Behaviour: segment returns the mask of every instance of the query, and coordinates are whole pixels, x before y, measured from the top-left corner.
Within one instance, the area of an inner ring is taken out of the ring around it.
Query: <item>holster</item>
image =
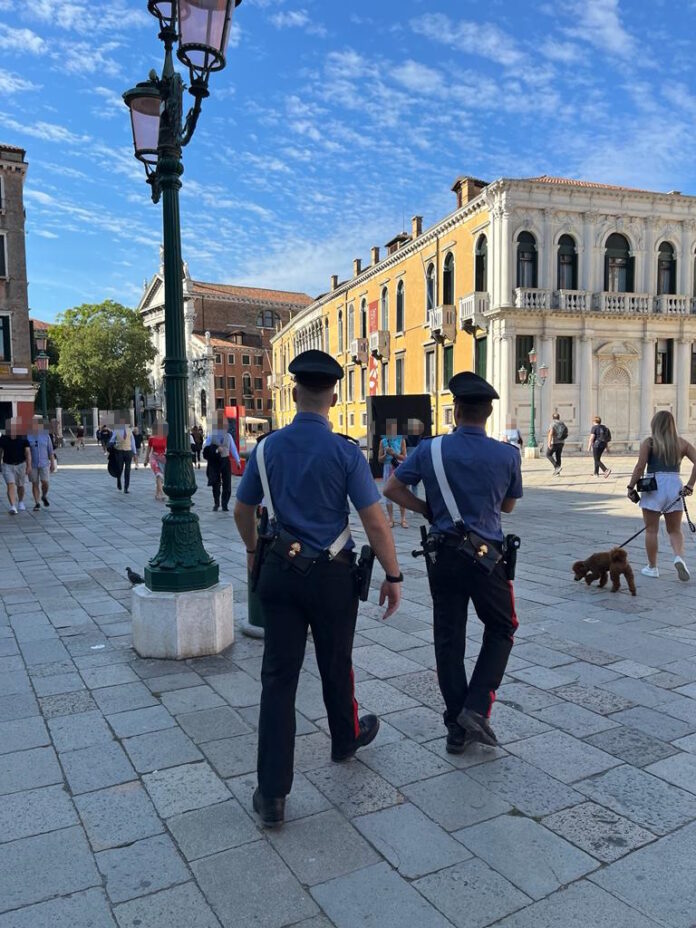
[[[261,571],[262,566],[266,555],[275,538],[275,534],[269,529],[269,521],[267,508],[263,507],[258,521],[257,530],[257,541],[250,579],[250,588],[253,593],[256,589]]]
[[[365,602],[368,598],[375,558],[375,554],[372,548],[368,545],[363,545],[361,549],[360,555],[353,569],[353,573],[357,588],[359,600]]]
[[[520,537],[513,534],[509,534],[505,536],[503,544],[503,560],[507,579],[511,581],[515,579],[515,574],[517,557],[517,553],[521,545],[521,541]]]

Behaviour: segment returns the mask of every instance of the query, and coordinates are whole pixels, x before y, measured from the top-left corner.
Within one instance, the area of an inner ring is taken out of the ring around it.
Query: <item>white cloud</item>
[[[44,39],[29,29],[25,28],[14,28],[4,24],[0,24],[0,49],[5,49],[14,51],[18,54],[26,53],[33,54],[39,54],[45,51],[46,45]]]
[[[83,143],[89,140],[89,136],[75,134],[65,127],[56,124],[39,121],[35,123],[23,124],[11,118],[0,114],[0,123],[15,132],[46,141],[73,144]]]
[[[543,57],[549,60],[563,64],[572,64],[576,63],[582,59],[583,55],[582,49],[575,43],[558,41],[548,37],[539,47],[539,51]]]
[[[442,75],[434,69],[413,60],[409,60],[392,70],[391,75],[400,84],[413,92],[430,94],[441,93],[443,89],[443,82]]]
[[[11,95],[15,93],[35,90],[39,89],[39,86],[28,80],[10,72],[0,69],[0,94]]]
[[[574,22],[572,26],[563,29],[566,34],[583,39],[595,47],[609,53],[626,59],[637,53],[636,42],[632,35],[622,25],[619,7],[619,0],[574,0],[570,7],[569,21]],[[563,14],[566,22],[567,12]]]
[[[35,231],[34,230],[33,234],[48,239],[58,239],[59,235],[49,230],[45,229],[39,229]]]
[[[145,10],[137,9],[123,0],[90,0],[86,3],[81,0],[30,0],[22,14],[28,19],[34,19],[51,24],[65,30],[91,36],[97,33],[121,33],[131,28],[153,24],[154,21]]]
[[[65,42],[61,43],[60,52],[54,56],[59,60],[62,68],[66,71],[73,74],[92,74],[96,73],[109,77],[120,77],[122,73],[121,63],[109,53],[121,48],[121,43],[116,41],[110,41],[101,45],[85,40],[86,41]]]
[[[106,87],[100,86],[96,86],[91,92],[101,98],[103,104],[93,108],[93,112],[97,115],[109,119],[119,115],[123,116],[126,111],[121,94]]]
[[[457,49],[469,55],[477,55],[491,60],[506,67],[517,67],[525,62],[526,56],[519,47],[515,39],[494,24],[464,20],[455,22],[447,15],[440,13],[429,13],[411,20],[410,25],[413,31],[434,41]]]
[[[294,28],[300,28],[307,33],[321,37],[327,36],[327,29],[320,23],[316,22],[308,11],[304,9],[285,12],[281,11],[270,16],[270,21],[277,29]]]

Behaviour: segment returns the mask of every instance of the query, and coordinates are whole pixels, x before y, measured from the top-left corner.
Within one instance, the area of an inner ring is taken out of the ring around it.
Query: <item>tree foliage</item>
[[[135,386],[147,383],[148,364],[156,354],[146,329],[138,312],[108,299],[100,304],[84,304],[67,310],[58,316],[57,323],[51,330],[51,337],[57,346],[59,356],[57,371],[63,383],[72,393],[77,404],[85,407],[92,406],[92,397],[96,396],[100,408],[115,409],[127,407],[132,397]]]

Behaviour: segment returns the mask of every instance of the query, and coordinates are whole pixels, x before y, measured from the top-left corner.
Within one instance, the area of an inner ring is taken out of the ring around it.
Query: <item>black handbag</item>
[[[638,479],[636,483],[636,488],[640,493],[651,492],[658,490],[657,480],[655,475],[649,475]]]
[[[494,543],[469,530],[462,537],[457,549],[473,560],[476,565],[486,574],[491,574],[503,557],[501,552]]]

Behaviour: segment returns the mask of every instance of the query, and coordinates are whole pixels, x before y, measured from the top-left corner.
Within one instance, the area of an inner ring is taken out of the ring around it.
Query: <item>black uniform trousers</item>
[[[592,447],[594,462],[594,475],[597,476],[601,468],[602,472],[608,469],[601,459],[604,452],[607,446],[605,442],[594,442]]]
[[[455,721],[461,710],[466,707],[488,718],[498,688],[502,680],[513,643],[513,637],[518,624],[515,611],[512,583],[507,579],[503,562],[498,564],[490,575],[486,575],[470,558],[450,547],[438,548],[435,564],[429,566],[429,578],[434,607],[434,641],[438,679],[446,708],[445,722]],[[470,682],[468,682],[464,664],[468,604],[471,599],[484,628],[482,644]]]
[[[547,459],[551,462],[555,469],[560,469],[561,467],[562,454],[564,446],[564,443],[557,443],[553,442],[550,448],[547,448],[546,455]]]
[[[219,462],[216,462],[216,470],[213,476],[212,489],[214,502],[215,506],[219,506],[221,501],[221,489],[222,491],[222,506],[227,508],[231,495],[231,469],[229,457],[225,458],[220,458]]]
[[[116,449],[116,457],[117,479],[120,488],[121,478],[123,475],[123,487],[125,491],[129,489],[132,458],[132,451]]]
[[[304,656],[308,627],[312,630],[316,659],[322,682],[323,698],[327,713],[333,751],[343,753],[352,747],[359,733],[351,657],[358,606],[357,590],[350,566],[346,562],[326,561],[316,563],[308,575],[302,575],[284,566],[286,562],[269,552],[262,567],[258,587],[265,623],[264,651],[261,675],[262,685],[258,739],[258,786],[266,798],[285,797],[292,788],[295,735],[295,696]]]

